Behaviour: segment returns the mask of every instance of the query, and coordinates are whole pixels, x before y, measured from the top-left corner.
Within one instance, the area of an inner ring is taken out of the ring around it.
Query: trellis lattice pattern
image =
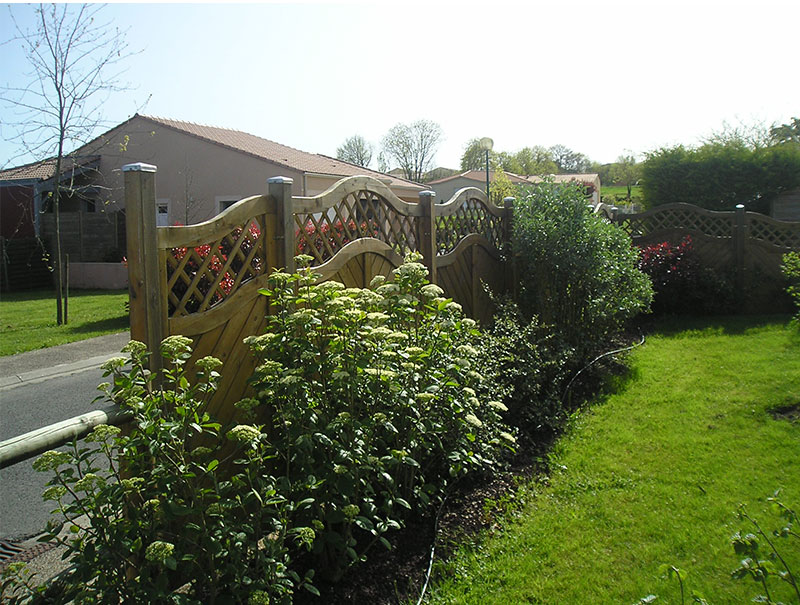
[[[749,220],[749,229],[750,237],[771,244],[775,246],[792,250],[800,249],[800,232],[795,225],[780,225],[771,220],[763,218],[757,215],[750,215]]]
[[[449,216],[436,216],[436,238],[437,254],[441,256],[452,252],[463,238],[472,233],[483,235],[495,248],[501,249],[503,241],[503,223],[502,218],[491,213],[481,200],[471,198],[464,202],[461,207]]]
[[[361,238],[374,238],[384,242],[401,255],[417,248],[416,226],[414,217],[401,214],[381,196],[368,190],[351,193],[326,211],[313,213],[294,215],[296,225],[295,232],[296,252],[309,255],[314,257],[313,265],[319,265],[330,259],[348,243]]]
[[[265,272],[263,233],[264,229],[254,217],[246,223],[233,229],[215,241],[195,247],[183,247],[168,249],[166,258],[167,270],[168,315],[172,317],[205,311],[232,295],[240,286]]]
[[[686,229],[700,232],[711,237],[722,238],[732,238],[734,223],[733,216],[712,216],[697,212],[691,209],[679,208],[669,208],[650,215],[635,215],[621,219],[620,225],[633,238],[645,236],[657,231],[676,229]]]

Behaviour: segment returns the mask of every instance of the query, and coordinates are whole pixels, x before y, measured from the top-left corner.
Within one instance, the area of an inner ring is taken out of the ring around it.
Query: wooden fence
[[[510,285],[510,271],[502,256],[509,239],[513,201],[507,200],[504,209],[490,204],[482,190],[465,188],[444,204],[436,204],[434,192],[421,192],[419,203],[404,202],[380,181],[367,177],[348,177],[316,197],[291,196],[292,179],[281,177],[269,179],[267,193],[244,199],[206,223],[176,227],[155,227],[155,166],[137,164],[124,166],[131,323],[131,337],[152,347],[167,335],[181,334],[194,340],[192,361],[210,354],[224,361],[218,392],[209,409],[223,422],[232,418],[233,404],[246,394],[247,380],[254,370],[253,357],[242,339],[266,330],[267,298],[258,294],[272,268],[294,269],[294,256],[302,252],[313,257],[312,268],[326,280],[337,280],[349,287],[366,287],[375,275],[388,275],[410,250],[421,252],[432,282],[437,283],[471,316],[483,321],[491,318],[491,303],[482,286],[482,281],[499,293]],[[151,362],[155,369],[161,365],[157,354]]]
[[[632,214],[620,213],[613,207],[601,203],[597,210],[626,231],[638,247],[665,241],[678,244],[686,235],[691,236],[694,250],[699,256],[703,265],[732,276],[742,311],[752,312],[777,312],[791,310],[791,305],[784,291],[785,285],[780,268],[783,255],[790,251],[800,251],[800,222],[779,221],[759,213],[745,211],[740,204],[735,211],[722,212],[706,210],[690,204],[677,203],[660,206],[644,213]]]

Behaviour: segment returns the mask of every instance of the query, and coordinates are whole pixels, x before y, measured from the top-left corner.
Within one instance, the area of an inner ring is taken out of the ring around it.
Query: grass
[[[31,350],[53,346],[126,330],[130,326],[124,304],[128,297],[127,290],[110,291],[104,290],[75,290],[70,292],[67,325],[56,326],[56,306],[53,292],[49,290],[4,293],[0,299],[0,357]]]
[[[601,189],[601,195],[604,201],[611,204],[626,203],[627,193],[627,187],[625,186],[603,185]],[[642,204],[643,198],[641,187],[637,185],[633,186],[631,191],[632,203]]]
[[[666,563],[688,571],[686,603],[692,589],[700,592],[713,604],[746,603],[762,592],[751,580],[731,580],[730,573],[739,563],[730,544],[730,535],[746,526],[735,515],[740,502],[769,529],[779,527],[775,516],[767,513],[765,499],[780,488],[782,501],[796,510],[800,507],[800,473],[796,464],[800,445],[800,423],[773,417],[774,409],[800,404],[800,341],[785,327],[788,317],[669,321],[631,356],[632,374],[610,396],[579,416],[551,454],[551,476],[522,489],[516,498],[526,502],[496,535],[463,546],[454,558],[441,565],[431,603],[631,604],[650,594],[658,595],[657,604],[681,603],[678,581],[662,579],[657,568]],[[773,599],[796,604],[794,593],[785,586],[772,592]],[[800,571],[800,548],[790,549],[795,572]]]

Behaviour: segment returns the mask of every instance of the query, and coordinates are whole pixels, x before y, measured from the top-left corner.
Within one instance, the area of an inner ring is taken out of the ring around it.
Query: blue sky
[[[387,3],[219,4],[111,4],[104,9],[105,17],[127,32],[130,49],[142,51],[130,59],[125,77],[136,89],[114,96],[104,107],[104,117],[113,124],[124,120],[149,98],[141,113],[243,130],[306,151],[335,155],[336,149],[349,135],[360,134],[376,145],[393,124],[421,119],[438,121],[444,133],[435,164],[457,168],[465,144],[472,137],[492,136],[497,150],[514,151],[528,145],[563,144],[600,162],[611,162],[624,152],[640,153],[674,143],[692,144],[727,123],[784,122],[800,114],[800,61],[795,30],[800,18],[800,1],[727,2],[696,1],[580,2],[426,2],[412,1]],[[0,85],[14,85],[25,80],[26,66],[14,43],[0,45]],[[0,167],[15,155],[8,107],[0,107]],[[10,9],[24,27],[33,17],[33,5],[13,4]],[[5,7],[0,23],[0,42],[13,35]]]

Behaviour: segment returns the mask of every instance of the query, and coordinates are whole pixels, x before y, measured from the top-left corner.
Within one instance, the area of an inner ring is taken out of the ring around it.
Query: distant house
[[[486,181],[486,172],[482,170],[471,170],[429,182],[427,186],[437,193],[437,201],[443,202],[448,200],[459,190],[465,187],[475,187],[485,191]],[[592,203],[596,205],[600,200],[600,180],[598,174],[559,174],[546,177],[558,183],[577,181],[582,183],[589,189],[592,199]],[[542,182],[544,178],[537,176],[521,176],[509,172],[505,172],[506,177],[515,185],[522,185]],[[489,170],[490,187],[495,178],[495,171]]]
[[[294,195],[309,196],[321,193],[345,176],[368,175],[380,179],[402,199],[416,201],[424,186],[398,177],[387,175],[323,155],[301,151],[245,132],[137,114],[72,153],[61,175],[62,184],[68,185],[68,194],[61,204],[64,243],[75,261],[103,261],[124,249],[124,220],[119,238],[120,212],[124,212],[123,165],[137,161],[157,165],[157,225],[192,224],[207,220],[242,198],[266,192],[268,178],[276,176],[292,177]],[[52,236],[52,215],[48,216],[48,199],[53,187],[54,160],[49,160],[0,172],[0,189],[2,193],[3,231],[17,224],[27,233],[32,231],[46,240]]]

